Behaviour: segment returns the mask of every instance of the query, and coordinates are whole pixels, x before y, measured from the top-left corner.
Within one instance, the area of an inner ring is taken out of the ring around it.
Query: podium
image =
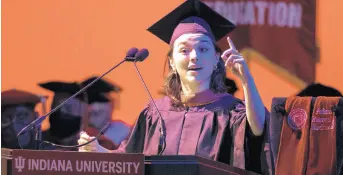
[[[226,164],[220,162],[214,161],[197,156],[145,156],[145,174],[148,175],[258,175],[252,172],[230,166]]]
[[[145,156],[142,154],[128,154],[106,153],[71,152],[67,151],[53,151],[21,150],[14,150],[1,148],[1,155],[2,162],[1,167],[1,173],[5,175],[32,175],[30,174],[41,175],[45,174],[52,175],[76,175],[81,174],[85,175],[90,174],[134,174],[157,175],[240,175],[257,175],[255,173],[229,166],[226,164],[210,160],[196,156]]]

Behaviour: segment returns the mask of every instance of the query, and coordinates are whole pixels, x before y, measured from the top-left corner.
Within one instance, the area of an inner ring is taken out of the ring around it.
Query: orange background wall
[[[149,49],[151,55],[145,62],[139,64],[140,70],[154,98],[159,98],[158,91],[163,83],[163,65],[168,46],[146,30],[147,28],[180,4],[184,0],[170,0],[166,1],[156,0],[133,1],[105,0],[33,0],[29,1],[15,0],[2,0],[2,86],[2,91],[13,88],[25,90],[44,95],[49,95],[48,106],[50,106],[51,98],[53,94],[37,86],[37,83],[51,80],[80,81],[89,76],[101,74],[123,59],[127,50],[133,46],[140,48],[144,47]],[[343,54],[342,50],[343,36],[342,12],[343,1],[336,0],[321,1],[317,0],[317,34],[320,51],[320,61],[317,65],[316,81],[332,86],[343,92]],[[120,97],[120,106],[116,110],[113,118],[123,120],[129,124],[133,124],[141,110],[145,107],[148,97],[131,63],[125,63],[105,77],[122,86],[124,90]],[[300,90],[295,86],[280,78],[258,63],[253,62],[249,64],[265,105],[270,108],[272,96],[289,96]],[[236,95],[243,97],[242,90]],[[39,104],[36,109],[40,110],[41,106]]]

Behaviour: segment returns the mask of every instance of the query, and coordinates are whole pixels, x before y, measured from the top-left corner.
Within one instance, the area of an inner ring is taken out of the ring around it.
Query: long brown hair
[[[169,61],[172,57],[173,50],[173,46],[172,45],[167,55],[166,64],[165,62],[164,71],[166,68],[167,63],[168,65],[169,71],[165,79],[164,86],[164,93],[168,96],[173,100],[174,104],[179,105],[181,104],[181,93],[182,91],[180,78],[178,74],[178,73],[173,71]],[[210,85],[210,89],[215,93],[222,93],[227,92],[227,87],[225,86],[226,70],[224,61],[220,58],[217,65],[217,69],[214,70],[211,76]],[[214,45],[215,49],[217,53],[221,54],[221,50],[215,43]]]

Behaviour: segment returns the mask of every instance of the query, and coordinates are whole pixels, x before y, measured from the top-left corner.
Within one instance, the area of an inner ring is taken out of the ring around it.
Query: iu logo
[[[297,109],[293,109],[290,113],[287,120],[288,123],[291,128],[296,131],[300,130],[305,127],[307,118],[307,114],[305,110],[298,108]]]
[[[19,157],[15,158],[15,168],[18,169],[18,172],[22,172],[22,168],[23,170],[25,166],[25,158],[21,157],[23,156],[17,156]]]

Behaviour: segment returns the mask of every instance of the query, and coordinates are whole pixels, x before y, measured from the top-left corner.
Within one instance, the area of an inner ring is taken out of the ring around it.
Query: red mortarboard
[[[213,10],[205,4],[197,0],[188,0],[182,4],[160,20],[150,27],[148,30],[155,35],[168,44],[172,44],[177,38],[183,34],[188,33],[201,33],[205,34],[211,38],[215,42],[219,40],[230,32],[235,29],[235,25],[231,22]]]
[[[36,105],[39,101],[40,103],[40,97],[37,95],[30,92],[20,90],[12,89],[11,90],[3,91],[1,94],[1,100],[2,106],[9,105],[16,105],[27,104],[31,104]]]

